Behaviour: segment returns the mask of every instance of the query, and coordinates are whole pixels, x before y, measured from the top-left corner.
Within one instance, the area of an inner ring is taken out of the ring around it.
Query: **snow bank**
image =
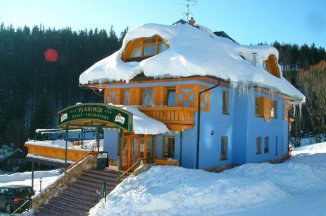
[[[326,142],[294,151],[297,156],[281,164],[270,164],[266,163],[246,164],[222,173],[211,173],[199,170],[186,169],[180,167],[158,166],[153,167],[148,171],[137,176],[126,179],[113,191],[108,195],[106,204],[103,200],[91,211],[91,215],[191,215],[268,215],[326,215],[326,211],[323,206],[326,201],[325,193],[326,189]]]
[[[40,189],[40,178],[42,178],[42,190],[44,189],[56,181],[57,178],[61,175],[60,170],[56,169],[58,170],[42,171],[35,171],[34,174],[34,190],[35,194],[38,194]],[[8,175],[0,175],[0,188],[1,186],[12,185],[31,185],[31,181],[32,173],[30,172],[24,172],[22,173],[16,173]]]
[[[237,44],[226,38],[219,37],[188,25],[177,25],[171,26],[155,24],[146,24],[129,31],[124,39],[121,49],[110,56],[96,63],[80,75],[80,84],[99,83],[104,83],[110,81],[124,81],[128,82],[138,74],[143,72],[145,76],[157,78],[182,77],[187,77],[196,75],[201,76],[209,75],[230,81],[233,86],[252,85],[256,85],[280,92],[293,97],[300,101],[305,101],[304,95],[294,87],[283,77],[279,78],[275,77],[265,70],[263,66],[263,60],[266,60],[271,53],[278,58],[278,51],[274,48],[270,46],[242,46]],[[157,34],[164,38],[170,46],[170,48],[157,55],[139,62],[122,62],[121,56],[128,42],[134,39],[144,37],[150,37]],[[257,63],[255,67],[252,63],[253,53],[255,53]]]

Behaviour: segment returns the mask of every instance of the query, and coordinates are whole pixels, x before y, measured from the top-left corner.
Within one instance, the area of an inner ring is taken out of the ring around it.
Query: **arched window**
[[[153,35],[155,36],[144,38],[140,38],[130,41],[127,45],[122,55],[122,60],[127,62],[130,61],[140,61],[147,58],[151,57],[159,53],[160,53],[169,48],[169,45],[158,35]]]
[[[268,59],[266,61],[265,59],[264,66],[265,68],[268,72],[277,77],[280,78],[280,74],[278,66],[276,57],[273,55],[269,55]]]

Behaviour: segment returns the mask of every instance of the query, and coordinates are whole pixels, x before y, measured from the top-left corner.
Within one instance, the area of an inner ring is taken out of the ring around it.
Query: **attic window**
[[[276,57],[273,55],[269,55],[268,59],[264,62],[264,66],[267,71],[276,77],[280,78],[280,74],[278,66]]]
[[[169,48],[169,45],[158,35],[153,35],[155,36],[144,38],[140,38],[130,41],[127,45],[124,51],[122,56],[122,60],[127,62],[132,61],[140,61],[158,54]]]

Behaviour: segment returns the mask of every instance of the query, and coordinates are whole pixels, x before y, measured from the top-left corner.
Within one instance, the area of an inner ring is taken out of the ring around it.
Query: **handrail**
[[[12,214],[9,210],[9,214],[10,216],[13,215],[19,211],[23,206],[29,202],[30,202],[30,208],[28,209],[31,209],[32,202],[32,198],[28,198],[25,202],[13,211]],[[11,203],[13,202],[10,202],[10,211],[11,209]]]
[[[101,197],[104,198],[105,198],[105,202],[106,202],[107,188],[106,182],[104,181],[103,180],[102,186]]]
[[[92,151],[88,153],[82,157],[74,163],[69,166],[66,170],[67,171],[72,168],[78,163],[90,155],[94,155],[98,153],[94,151]]]
[[[129,171],[136,167],[138,165],[139,165],[142,160],[140,157],[132,166],[125,171],[119,176],[116,178],[116,181],[119,181],[122,177],[128,173],[129,173]]]

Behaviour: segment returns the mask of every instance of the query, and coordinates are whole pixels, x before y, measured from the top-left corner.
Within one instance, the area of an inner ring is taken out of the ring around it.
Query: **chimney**
[[[194,26],[195,24],[195,20],[192,16],[191,19],[187,22],[191,25]]]
[[[257,66],[257,52],[256,54],[255,52],[251,54],[253,55],[252,64],[255,66]]]

